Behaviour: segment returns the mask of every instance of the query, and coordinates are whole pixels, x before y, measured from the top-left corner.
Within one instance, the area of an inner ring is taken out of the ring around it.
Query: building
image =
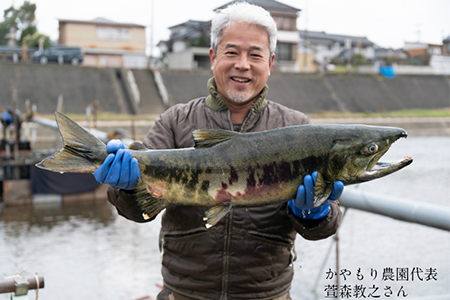
[[[185,69],[210,68],[209,54],[211,21],[197,21],[189,20],[189,21],[173,26],[169,28],[171,32],[169,40],[159,42],[158,46],[163,56],[163,60],[169,69]],[[273,70],[288,71],[293,72],[297,70],[297,46],[299,42],[298,32],[296,26],[299,9],[289,6],[273,0],[251,0],[250,3],[260,6],[269,11],[276,22],[278,30],[277,43],[277,50]],[[215,9],[216,12],[237,1],[233,1]]]
[[[191,20],[168,28],[171,32],[169,40],[159,42],[158,46],[163,56],[163,61],[169,69],[182,69],[186,70],[195,69],[209,69],[210,67],[209,49],[210,45],[210,33],[211,21],[198,21]]]
[[[147,67],[147,58],[145,53],[146,47],[145,26],[136,24],[126,23],[120,23],[101,18],[97,18],[90,21],[59,19],[59,45],[78,46],[83,48],[85,53],[83,64],[88,66],[111,67],[143,68]]]
[[[338,61],[344,63],[348,63],[355,54],[362,54],[368,62],[373,62],[375,58],[375,44],[366,38],[366,37],[331,34],[321,31],[308,31],[302,30],[298,32],[301,40],[298,46],[297,60],[299,64],[299,69],[304,71],[311,72],[317,71],[321,67],[326,67],[329,63]]]
[[[437,50],[435,46],[427,52],[431,54],[429,63],[432,68],[433,68],[434,74],[446,75],[450,75],[450,36],[446,37],[448,38],[443,39],[443,43],[441,46],[441,53]]]
[[[443,52],[443,45],[432,44],[417,42],[405,42],[403,49],[405,53],[407,53],[410,63],[418,65],[429,65],[431,57],[434,55],[441,55]]]
[[[408,57],[407,53],[402,49],[382,48],[376,48],[375,51],[375,62],[381,63],[382,64],[399,63],[403,63],[403,64],[407,61]]]
[[[445,55],[450,56],[450,36],[449,36],[443,40],[443,46],[442,53]]]

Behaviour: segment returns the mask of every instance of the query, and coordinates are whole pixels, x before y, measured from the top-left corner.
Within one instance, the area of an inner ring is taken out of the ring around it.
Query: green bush
[[[39,46],[39,40],[42,39],[43,39],[43,46],[44,48],[48,48],[51,44],[51,40],[50,40],[49,36],[36,32],[36,33],[29,35],[25,36],[23,39],[23,44],[27,46],[29,48],[38,48]]]

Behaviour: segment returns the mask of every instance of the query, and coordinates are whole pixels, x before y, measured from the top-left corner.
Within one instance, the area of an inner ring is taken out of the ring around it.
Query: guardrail
[[[450,208],[445,206],[415,201],[410,201],[382,195],[378,195],[360,190],[348,189],[344,191],[344,192],[340,200],[341,204],[348,208],[352,208],[374,213],[386,216],[403,221],[420,224],[448,231],[450,231]]]

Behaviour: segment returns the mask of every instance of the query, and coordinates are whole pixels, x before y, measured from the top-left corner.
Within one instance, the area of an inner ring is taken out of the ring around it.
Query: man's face
[[[244,23],[237,23],[223,30],[220,43],[218,44],[216,53],[210,48],[211,67],[217,86],[217,92],[228,101],[239,103],[247,102],[254,99],[261,91],[264,87],[270,74],[271,67],[274,59],[274,55],[270,55],[269,43],[269,39],[267,31],[256,25]]]

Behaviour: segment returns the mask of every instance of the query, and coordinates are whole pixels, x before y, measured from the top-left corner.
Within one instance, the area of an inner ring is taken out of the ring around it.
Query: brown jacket
[[[178,293],[198,299],[271,299],[289,291],[293,273],[292,263],[295,258],[294,243],[297,233],[310,240],[324,239],[336,232],[341,216],[341,212],[336,203],[332,203],[329,214],[321,220],[303,220],[293,215],[286,203],[256,207],[236,207],[214,227],[206,229],[203,219],[206,208],[170,205],[163,214],[160,238],[160,247],[162,254],[162,272],[165,285]],[[208,83],[210,93],[209,97],[196,99],[187,103],[173,106],[159,117],[144,139],[145,146],[152,149],[186,148],[194,145],[191,133],[195,129],[224,129],[233,130],[229,110],[215,90],[215,83],[212,78]],[[253,132],[309,123],[309,119],[302,113],[265,99],[268,88],[266,87],[247,115],[240,129],[243,132]],[[111,188],[108,192],[110,202],[117,207],[120,214],[129,219],[139,222],[144,222],[133,195],[128,192]]]

